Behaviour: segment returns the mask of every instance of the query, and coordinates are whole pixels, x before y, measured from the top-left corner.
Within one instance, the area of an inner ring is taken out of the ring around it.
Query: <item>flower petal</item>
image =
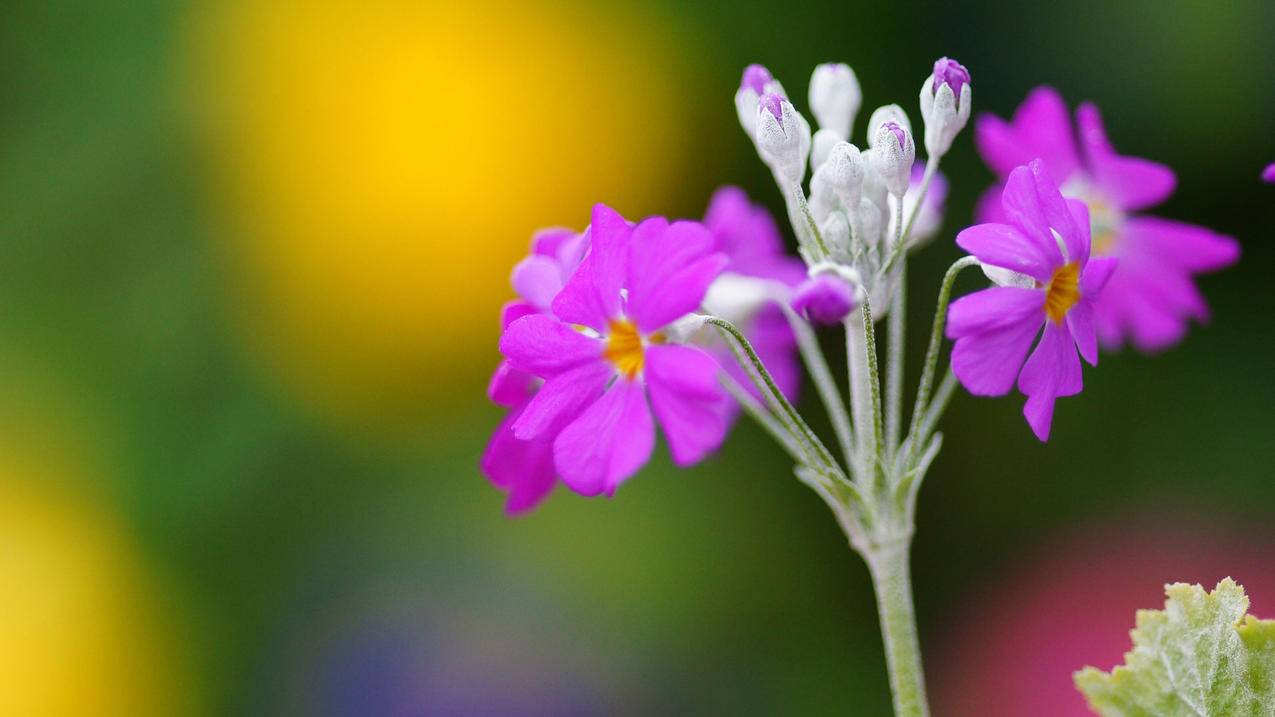
[[[525,402],[530,397],[537,378],[532,375],[514,368],[507,359],[500,363],[490,379],[488,387],[488,396],[491,401],[497,404],[511,407]]]
[[[1024,365],[1018,380],[1018,389],[1029,397],[1024,409],[1024,415],[1036,436],[1043,441],[1048,440],[1052,419],[1055,397],[1073,395],[1082,391],[1081,364],[1072,338],[1066,327],[1047,321],[1040,343]]]
[[[1010,224],[1014,225],[1030,240],[1035,244],[1040,255],[1046,258],[1046,264],[1051,272],[1064,264],[1058,244],[1054,237],[1037,188],[1036,173],[1041,170],[1037,164],[1035,171],[1029,166],[1020,167],[1014,170],[1007,181],[1002,196],[1002,208]]]
[[[1043,320],[1043,293],[1035,290],[1008,288],[993,288],[965,297],[961,300],[974,299],[965,306],[970,307],[968,317],[960,316],[965,310],[957,311],[957,331],[971,331],[958,337],[952,350],[951,363],[954,372],[965,388],[975,395],[1003,395],[1011,389],[1034,338],[1040,330]],[[1040,296],[1033,310],[1028,314],[1018,302],[1022,302],[1028,292]],[[999,302],[1011,308],[1007,312],[985,311]],[[1016,295],[1001,292],[1025,292]]]
[[[481,469],[494,485],[507,493],[506,512],[511,515],[524,513],[541,503],[551,492],[556,482],[552,451],[552,437],[529,440],[519,440],[514,436],[512,425],[522,413],[520,409],[509,413],[492,435],[481,461]]]
[[[506,303],[501,310],[501,326],[502,332],[506,329],[514,322],[522,317],[535,314],[540,313],[539,309],[526,301],[520,300],[514,300]]]
[[[533,396],[519,418],[512,426],[516,437],[526,440],[547,434],[555,434],[568,423],[574,420],[602,395],[606,383],[615,372],[601,360],[585,364],[549,379]]]
[[[1092,242],[1092,231],[1089,208],[1087,204],[1080,200],[1069,198],[1065,200],[1067,209],[1070,215],[1074,229],[1073,240],[1067,241],[1066,235],[1063,236],[1067,247],[1070,261],[1078,262],[1082,269],[1088,262],[1091,254]]]
[[[1098,361],[1098,352],[1097,337],[1094,321],[1094,310],[1092,301],[1082,299],[1073,306],[1069,311],[1066,318],[1068,328],[1075,342],[1077,349],[1086,362],[1095,367]]]
[[[548,378],[598,358],[603,350],[602,342],[584,334],[552,316],[537,314],[518,319],[506,329],[500,340],[500,351],[515,368],[543,378]]]
[[[563,287],[563,278],[560,266],[556,260],[540,255],[532,254],[519,262],[512,271],[511,282],[515,291],[523,298],[536,307],[548,309],[555,296]]]
[[[640,382],[620,379],[605,394],[562,431],[554,442],[554,462],[565,484],[575,492],[588,496],[603,494],[612,495],[619,484],[633,474],[648,460],[654,444],[654,426],[643,388]]]
[[[621,301],[620,291],[624,283],[627,264],[628,247],[633,229],[625,219],[613,210],[599,203],[594,207],[591,225],[589,229],[590,245],[589,253],[552,302],[553,313],[567,323],[585,325],[603,332],[611,320],[620,315]]]
[[[1175,173],[1165,165],[1145,159],[1118,155],[1111,145],[1097,107],[1091,103],[1084,103],[1077,109],[1077,119],[1081,140],[1095,184],[1112,202],[1125,211],[1134,211],[1159,204],[1172,194],[1176,185]]]
[[[1047,283],[1052,278],[1054,267],[1052,258],[1041,251],[1039,243],[1030,239],[1011,224],[988,223],[973,226],[959,232],[956,239],[957,245],[984,263],[1029,275],[1042,283]]]
[[[1137,251],[1155,255],[1191,273],[1215,271],[1234,264],[1239,259],[1240,247],[1236,240],[1201,226],[1151,216],[1136,216],[1128,219],[1122,228],[1124,239]]]
[[[668,442],[674,462],[680,466],[691,465],[718,448],[725,437],[727,426],[725,409],[728,399],[718,380],[719,368],[713,358],[699,349],[683,346],[663,345],[647,348],[645,373],[652,408]]]
[[[946,334],[949,338],[958,338],[1001,329],[1027,321],[1038,322],[1044,318],[1045,293],[1041,290],[1016,287],[992,287],[961,297],[950,305],[947,319]]]
[[[670,225],[661,217],[644,220],[635,230],[629,249],[628,298],[626,312],[643,332],[655,331],[699,307],[708,288],[728,261],[725,255],[712,253],[713,237],[703,225],[693,222],[677,222]]]
[[[1067,109],[1061,97],[1053,88],[1042,86],[1033,90],[1018,108],[1011,124],[991,115],[980,115],[975,128],[975,139],[980,153],[987,164],[1002,177],[1007,176],[1015,167],[1026,164],[1035,158],[1041,158],[1054,181],[1062,183],[1080,167]]]
[[[1093,301],[1099,300],[1110,278],[1119,265],[1120,260],[1114,257],[1099,257],[1088,262],[1082,274],[1079,287],[1081,296]]]

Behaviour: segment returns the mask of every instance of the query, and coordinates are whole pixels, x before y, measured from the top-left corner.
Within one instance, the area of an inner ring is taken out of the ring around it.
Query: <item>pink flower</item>
[[[1118,155],[1109,142],[1097,107],[1082,103],[1077,112],[1079,135],[1074,134],[1063,99],[1050,87],[1038,87],[1021,104],[1010,123],[988,114],[978,118],[975,141],[987,165],[1002,176],[1034,158],[1042,158],[1051,178],[1061,186],[1064,194],[1087,203],[1092,227],[1094,255],[1119,257],[1120,265],[1093,311],[1096,331],[1104,347],[1117,348],[1127,339],[1146,352],[1171,346],[1183,338],[1190,320],[1206,321],[1209,309],[1194,283],[1194,274],[1218,270],[1234,263],[1240,254],[1237,242],[1203,227],[1134,213],[1160,203],[1174,191],[1176,179],[1171,168],[1149,160]],[[997,201],[998,190],[991,191],[980,204],[979,221],[1003,221]]]
[[[825,325],[834,325],[841,322],[857,305],[854,285],[839,276],[829,273],[810,277],[793,291],[792,308],[814,323]]]
[[[1266,166],[1261,175],[1263,181],[1270,183],[1275,183],[1275,162]]]
[[[958,379],[973,395],[1005,395],[1015,384],[1028,398],[1023,413],[1036,436],[1043,441],[1048,439],[1056,397],[1078,394],[1082,390],[1080,355],[1091,365],[1097,364],[1097,342],[1094,324],[1095,303],[1116,266],[1116,258],[1090,258],[1090,220],[1087,206],[1079,200],[1065,200],[1039,159],[1011,171],[1002,195],[1002,211],[1008,222],[980,224],[960,232],[956,243],[984,264],[1014,272],[1014,285],[989,288],[961,298],[950,306],[946,335],[955,340],[951,364]],[[1029,358],[1028,351],[1043,326],[1042,338]]]
[[[488,387],[488,396],[495,403],[510,408],[509,412],[493,434],[481,461],[481,468],[494,485],[508,494],[506,512],[512,515],[523,513],[539,505],[551,492],[556,483],[556,474],[552,459],[552,434],[543,434],[529,440],[519,440],[511,429],[543,382],[537,377],[515,368],[506,359],[496,368]],[[502,331],[519,318],[549,311],[551,303],[580,262],[588,244],[588,233],[578,234],[566,229],[551,229],[540,232],[533,238],[532,253],[515,267],[510,281],[521,298],[507,303],[502,312]]]
[[[715,191],[705,215],[704,223],[714,238],[714,250],[727,255],[728,262],[717,284],[710,292],[710,299],[724,283],[753,294],[757,293],[756,282],[734,282],[735,277],[773,281],[785,287],[793,287],[806,278],[805,264],[800,260],[786,253],[779,229],[769,211],[761,205],[752,203],[744,191],[738,187],[726,186]],[[744,316],[727,316],[744,332],[783,393],[791,400],[795,400],[800,376],[793,333],[780,307],[773,301],[762,299],[755,310]],[[722,368],[759,401],[764,398],[736,360],[732,351],[724,342],[717,342],[709,349]],[[733,420],[738,406],[733,401],[728,406],[729,417]],[[709,310],[723,314],[732,313],[710,305]]]
[[[589,253],[551,303],[552,314],[530,314],[512,322],[501,337],[500,348],[512,368],[545,381],[511,425],[514,438],[527,441],[552,436],[553,464],[566,485],[582,495],[610,494],[648,460],[654,441],[653,413],[663,429],[675,464],[690,465],[718,448],[727,430],[721,405],[728,399],[718,382],[718,363],[701,349],[671,343],[666,327],[698,308],[707,289],[728,261],[724,255],[713,252],[713,237],[702,224],[651,218],[634,227],[612,210],[600,204],[594,208]]]

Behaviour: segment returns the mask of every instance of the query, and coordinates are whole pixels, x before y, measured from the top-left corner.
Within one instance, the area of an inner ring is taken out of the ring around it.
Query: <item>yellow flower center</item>
[[[618,372],[631,379],[641,372],[644,364],[644,354],[645,344],[635,325],[627,319],[617,319],[610,323],[603,356],[614,365]],[[664,341],[663,334],[656,333],[649,336],[649,343],[658,344]]]
[[[1070,309],[1080,299],[1079,282],[1079,265],[1075,262],[1071,262],[1057,270],[1048,285],[1045,303],[1045,310],[1047,315],[1051,320],[1060,325]]]

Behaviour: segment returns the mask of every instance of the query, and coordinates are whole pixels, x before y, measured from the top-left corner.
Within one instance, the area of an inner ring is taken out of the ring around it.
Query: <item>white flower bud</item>
[[[888,122],[892,122],[907,130],[910,135],[913,129],[905,111],[898,104],[889,104],[878,108],[870,115],[867,131],[869,147],[875,146],[874,141],[880,126]]]
[[[827,159],[833,147],[839,143],[844,141],[845,137],[834,130],[823,128],[815,132],[812,139],[811,166],[817,168],[823,165]]]
[[[786,287],[776,281],[743,275],[728,271],[721,274],[711,283],[702,302],[703,308],[711,314],[724,318],[736,324],[743,324],[750,320],[767,302],[783,300],[786,293]]]
[[[986,277],[998,286],[1005,287],[1032,288],[1036,286],[1035,280],[1030,276],[1008,269],[980,262],[980,266]]]
[[[775,172],[784,179],[795,184],[800,184],[806,172],[806,165],[810,150],[811,136],[809,124],[783,96],[771,93],[763,97],[757,109],[757,147],[762,157]]]
[[[739,120],[750,140],[756,141],[757,108],[762,96],[768,93],[774,93],[786,96],[782,86],[763,65],[751,64],[744,71],[740,86],[735,96],[735,103]]]
[[[884,179],[876,169],[872,157],[875,152],[869,148],[861,152],[865,171],[862,187],[862,196],[872,201],[882,214],[888,214],[891,210],[888,199],[889,195]]]
[[[854,119],[862,103],[862,92],[854,71],[845,63],[826,63],[816,67],[812,76],[809,87],[809,104],[820,128],[835,130],[842,138],[850,138]]]
[[[915,159],[915,145],[910,131],[893,121],[884,121],[878,128],[872,142],[871,162],[884,181],[886,187],[890,194],[900,199],[905,194],[910,183],[912,169]]]
[[[949,149],[955,137],[965,126],[969,118],[972,105],[970,75],[962,65],[945,57],[935,63],[933,71],[921,87],[920,100],[921,111],[925,126],[924,144],[929,157],[936,159],[944,155]]]
[[[810,190],[808,204],[811,211],[817,222],[821,222],[835,208],[837,201],[832,185],[828,178],[828,166],[826,161],[815,170],[810,182]]]
[[[865,257],[870,253],[876,254],[876,247],[880,243],[882,224],[882,213],[875,203],[865,197],[860,200],[858,208],[853,217],[854,239],[854,246],[852,252],[856,257]]]
[[[832,148],[826,164],[827,168],[826,178],[842,207],[849,211],[854,211],[859,205],[865,173],[864,161],[858,148],[847,142],[841,142]]]
[[[841,211],[832,211],[823,221],[820,225],[820,233],[829,251],[833,257],[843,261],[849,261],[851,256],[851,228],[845,213]]]

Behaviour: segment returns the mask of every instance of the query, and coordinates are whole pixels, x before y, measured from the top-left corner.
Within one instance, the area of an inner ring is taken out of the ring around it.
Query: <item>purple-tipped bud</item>
[[[769,71],[763,66],[759,64],[749,64],[743,72],[740,88],[742,90],[747,89],[751,90],[759,96],[765,94],[766,85],[773,81],[773,77]]]
[[[888,130],[894,135],[898,142],[900,149],[902,149],[906,146],[907,138],[906,131],[896,123],[891,121],[883,124],[881,128]]]
[[[785,96],[772,92],[764,95],[760,101],[760,105],[774,116],[776,120],[780,122],[781,126],[783,122],[783,104],[786,100]]]
[[[814,323],[829,325],[837,324],[857,307],[855,287],[845,279],[833,273],[826,273],[808,278],[793,293],[791,304],[793,309]]]
[[[1275,163],[1272,163],[1265,168],[1262,174],[1263,181],[1270,183],[1275,183]]]
[[[952,90],[955,96],[959,100],[963,86],[971,82],[971,77],[967,69],[956,61],[946,57],[942,57],[935,62],[933,69],[933,82],[932,91],[937,92],[941,84],[947,84]]]

